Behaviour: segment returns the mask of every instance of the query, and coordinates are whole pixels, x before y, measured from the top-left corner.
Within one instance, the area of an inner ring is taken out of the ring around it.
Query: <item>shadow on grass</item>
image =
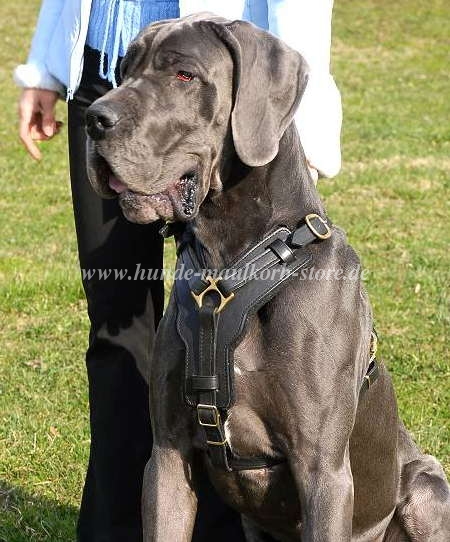
[[[71,542],[75,540],[75,528],[78,512],[75,507],[62,505],[52,500],[27,493],[19,488],[10,486],[0,479],[0,542],[24,542],[37,541],[54,542]]]

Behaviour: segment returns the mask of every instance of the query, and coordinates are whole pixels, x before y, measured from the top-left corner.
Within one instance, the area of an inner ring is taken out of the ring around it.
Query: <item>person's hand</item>
[[[41,153],[35,142],[48,140],[59,133],[62,123],[55,120],[55,108],[59,95],[56,91],[33,88],[27,88],[22,91],[19,102],[19,130],[20,138],[27,151],[34,160],[41,160]]]

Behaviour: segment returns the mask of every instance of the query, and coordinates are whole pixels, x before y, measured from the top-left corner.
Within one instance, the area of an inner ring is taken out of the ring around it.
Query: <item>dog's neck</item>
[[[222,171],[223,191],[213,192],[204,200],[194,224],[194,231],[197,238],[205,248],[208,266],[219,268],[227,264],[253,243],[278,226],[283,225],[293,229],[306,214],[314,212],[324,215],[323,205],[309,173],[306,161],[294,123],[292,123],[281,139],[278,153],[274,160],[265,166],[253,168],[246,166],[236,157],[225,161]]]

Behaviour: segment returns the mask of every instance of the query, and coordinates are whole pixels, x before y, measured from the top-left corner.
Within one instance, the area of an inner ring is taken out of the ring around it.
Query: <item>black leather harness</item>
[[[248,318],[266,304],[291,280],[311,264],[312,255],[307,248],[310,243],[326,240],[332,235],[329,223],[317,214],[308,214],[293,232],[284,226],[278,228],[248,250],[227,268],[219,271],[208,270],[204,260],[202,248],[191,231],[185,228],[181,234],[176,234],[178,255],[175,285],[175,293],[178,313],[177,318],[177,330],[185,345],[186,355],[184,396],[188,405],[196,409],[198,422],[204,431],[209,457],[213,466],[228,471],[254,469],[272,466],[281,462],[264,458],[243,458],[235,456],[226,438],[224,425],[228,409],[232,406],[234,398],[234,351],[244,334]],[[369,366],[361,387],[361,394],[369,388],[378,375],[378,368],[375,358],[376,336],[374,333]],[[166,237],[174,233],[172,225],[166,225],[161,232]]]

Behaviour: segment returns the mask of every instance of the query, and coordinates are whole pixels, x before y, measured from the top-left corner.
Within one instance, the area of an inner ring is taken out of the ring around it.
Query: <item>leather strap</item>
[[[191,380],[191,388],[195,391],[207,391],[205,390],[214,391],[218,391],[219,381],[217,375],[209,376],[196,375],[192,375]]]
[[[291,240],[292,247],[302,247],[318,239],[323,240],[328,238],[331,234],[330,228],[327,220],[322,218],[321,216],[313,213],[306,216],[303,220],[303,225],[297,228],[293,233]]]
[[[278,266],[291,264],[296,259],[296,251],[315,241],[327,239],[332,234],[327,220],[322,219],[319,215],[313,213],[306,216],[300,224],[298,228],[291,233],[286,227],[279,230],[279,236],[273,239],[268,236],[255,245],[242,256],[230,264],[229,268],[221,271],[218,275],[221,279],[221,290],[226,297],[256,278],[258,274]],[[200,294],[208,285],[204,276],[197,276],[190,281],[190,288],[195,294]],[[197,255],[192,249],[186,248],[191,252],[189,256],[195,267],[200,268]]]

